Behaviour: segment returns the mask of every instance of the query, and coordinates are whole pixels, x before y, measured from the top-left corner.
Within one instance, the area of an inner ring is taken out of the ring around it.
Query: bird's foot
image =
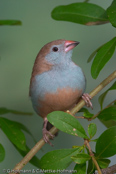
[[[44,141],[52,146],[54,145],[50,142],[48,135],[49,135],[52,140],[54,137],[54,135],[53,135],[45,128],[42,129],[43,133],[43,137]]]
[[[93,106],[91,101],[89,100],[91,100],[91,96],[87,93],[84,93],[82,96],[82,98],[85,102],[87,107],[91,107],[92,110],[93,108]]]

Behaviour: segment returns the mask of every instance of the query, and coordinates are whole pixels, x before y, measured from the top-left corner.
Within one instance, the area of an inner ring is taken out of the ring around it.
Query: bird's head
[[[57,67],[62,67],[62,64],[64,69],[64,66],[67,67],[67,65],[71,60],[72,53],[72,49],[80,43],[76,41],[72,41],[60,39],[60,40],[53,41],[43,46],[37,56],[33,67],[31,79],[30,86],[31,89],[31,84],[35,77],[37,75],[41,74],[50,70]]]
[[[56,65],[61,64],[64,62],[64,63],[70,61],[71,59],[72,53],[72,49],[78,45],[80,43],[76,41],[64,40],[55,40],[57,41],[53,41],[47,44],[41,49],[39,55],[40,53],[42,57],[44,57],[46,61],[52,64],[52,65]],[[43,56],[42,55],[43,53]]]

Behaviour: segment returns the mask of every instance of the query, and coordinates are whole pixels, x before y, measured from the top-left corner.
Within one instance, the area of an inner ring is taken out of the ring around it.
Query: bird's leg
[[[42,130],[43,132],[43,137],[44,141],[52,146],[54,145],[50,142],[48,137],[47,134],[51,136],[50,137],[52,140],[54,137],[54,135],[53,135],[46,129],[48,121],[47,118],[44,118],[44,125]]]
[[[91,107],[93,110],[92,102],[89,100],[91,100],[91,96],[87,93],[84,93],[82,96],[82,98],[85,102],[87,107]]]

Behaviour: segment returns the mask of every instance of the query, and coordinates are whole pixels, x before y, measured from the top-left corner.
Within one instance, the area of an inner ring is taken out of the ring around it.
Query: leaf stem
[[[43,146],[45,143],[43,139],[41,139],[28,153],[14,168],[13,170],[15,171],[17,170],[21,170],[32,158]],[[107,85],[113,80],[116,78],[116,71],[115,71],[110,75],[97,86],[90,94],[90,95],[92,98],[96,95]],[[73,115],[77,112],[85,105],[85,101],[83,99],[70,111]],[[53,134],[54,134],[59,131],[58,130],[58,129],[54,127],[51,127],[53,128],[49,131]],[[15,174],[11,172],[11,173],[8,174]],[[49,135],[48,136],[49,138]],[[93,159],[94,161],[94,158]]]
[[[86,139],[85,138],[84,143],[87,147],[89,151],[89,153],[93,161],[93,162],[95,165],[98,172],[98,174],[102,174],[102,173],[98,164],[93,153],[88,140]]]

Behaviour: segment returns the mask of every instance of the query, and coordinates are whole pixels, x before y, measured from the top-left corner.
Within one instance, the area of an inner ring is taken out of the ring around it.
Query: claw
[[[91,100],[91,96],[87,93],[84,93],[82,96],[82,98],[85,102],[87,107],[91,107],[92,110],[93,108],[93,106],[91,101],[89,100]]]
[[[52,146],[54,145],[50,142],[50,141],[48,136],[46,135],[49,135],[51,140],[52,139],[54,138],[54,134],[53,136],[46,128],[47,124],[48,121],[46,117],[44,120],[44,126],[42,130],[43,133],[43,137],[44,141]]]

